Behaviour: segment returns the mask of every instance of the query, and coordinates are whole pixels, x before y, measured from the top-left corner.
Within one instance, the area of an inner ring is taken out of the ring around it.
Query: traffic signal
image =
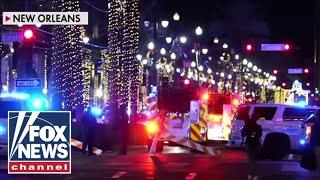
[[[309,69],[307,68],[305,68],[304,71],[305,74],[308,74],[309,73]]]
[[[247,52],[248,51],[252,51],[253,49],[253,48],[252,44],[247,44],[246,47]]]
[[[285,81],[284,83],[283,81],[282,86],[285,87],[286,85]]]
[[[287,51],[291,49],[290,45],[288,44],[284,44],[284,50]]]
[[[34,36],[34,34],[32,30],[30,29],[25,29],[23,33],[25,39],[28,40],[33,38]]]
[[[278,74],[278,70],[274,69],[276,70],[273,70],[273,74]]]

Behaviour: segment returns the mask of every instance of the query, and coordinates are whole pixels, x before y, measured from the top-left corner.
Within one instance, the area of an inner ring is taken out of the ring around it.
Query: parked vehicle
[[[249,117],[254,113],[259,115],[258,122],[262,127],[263,133],[261,141],[264,146],[271,145],[279,147],[289,144],[290,150],[300,150],[304,146],[308,139],[310,132],[310,127],[302,128],[301,126],[306,119],[316,111],[319,107],[307,106],[298,106],[279,104],[249,104],[245,105],[240,105],[232,121],[232,128],[229,139],[230,139],[228,145],[231,147],[241,147],[243,142],[241,135],[241,131],[244,124],[249,115]],[[279,149],[274,151],[280,151]],[[288,141],[290,142],[283,142]]]

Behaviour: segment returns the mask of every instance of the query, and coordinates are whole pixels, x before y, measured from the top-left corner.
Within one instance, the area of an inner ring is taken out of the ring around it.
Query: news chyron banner
[[[88,12],[3,12],[3,25],[88,25]]]
[[[71,174],[71,113],[68,111],[10,111],[8,114],[8,174]]]

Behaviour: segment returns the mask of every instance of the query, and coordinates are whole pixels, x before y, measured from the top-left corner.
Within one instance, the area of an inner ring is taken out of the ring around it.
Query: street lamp
[[[137,53],[136,57],[140,62],[142,59],[142,55],[138,54]]]
[[[228,47],[228,44],[224,43],[222,47],[225,49],[229,48]]]
[[[239,59],[239,55],[237,53],[235,56],[236,61],[237,60]]]
[[[184,44],[187,42],[187,38],[185,36],[181,36],[183,37],[180,37],[180,41],[183,45]]]
[[[165,48],[161,48],[160,50],[160,54],[163,55],[167,54],[166,53],[166,52]]]
[[[173,60],[177,59],[176,58],[176,54],[175,53],[171,53],[170,58]]]
[[[202,36],[203,31],[201,27],[199,26],[197,26],[197,28],[195,30],[196,35],[200,36],[201,34]]]
[[[202,53],[205,54],[209,53],[208,52],[208,49],[204,48],[203,50],[202,48]]]
[[[165,41],[166,39],[166,43],[170,44],[172,41],[172,37],[166,37]]]
[[[243,65],[247,65],[248,64],[248,60],[247,59],[243,59]]]
[[[255,65],[254,67],[253,65],[253,71],[257,71],[258,69],[259,68]]]
[[[153,42],[149,42],[148,45],[147,45],[149,50],[153,50],[155,47],[154,43]]]
[[[85,36],[83,38],[82,37],[83,43],[87,44],[89,42],[90,38],[86,36]]]
[[[232,79],[232,75],[230,73],[228,76],[228,79]]]
[[[147,59],[143,59],[142,62],[143,65],[147,65],[148,64],[148,60]]]
[[[180,16],[176,11],[173,16],[173,20],[175,21],[179,21],[180,20]]]
[[[225,75],[222,71],[220,74],[220,77],[224,77]]]
[[[161,21],[161,24],[163,28],[167,28],[169,24],[169,21],[165,20]]]
[[[199,71],[203,71],[203,69],[204,69],[202,65],[201,64],[198,68]]]
[[[192,66],[190,67],[196,67],[196,64],[193,60],[190,65]]]
[[[208,67],[207,73],[210,74],[212,73],[212,70],[209,68]]]
[[[220,43],[219,42],[219,39],[216,37],[215,37],[213,42],[216,44]]]

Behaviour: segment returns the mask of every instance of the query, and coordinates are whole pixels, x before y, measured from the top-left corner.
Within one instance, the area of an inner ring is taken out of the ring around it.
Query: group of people
[[[253,114],[250,118],[248,117],[242,130],[241,135],[245,140],[244,145],[245,143],[245,149],[247,153],[248,159],[249,170],[248,179],[252,179],[254,180],[258,179],[256,172],[257,167],[256,163],[258,155],[260,151],[262,144],[261,146],[262,127],[258,124],[257,123],[259,116],[258,114]],[[310,117],[309,117],[307,121],[303,123],[302,128],[305,128],[305,125],[308,124],[312,125],[311,135],[309,144],[312,147],[316,157],[316,161],[317,171],[320,172],[320,110],[318,110],[315,114]]]

